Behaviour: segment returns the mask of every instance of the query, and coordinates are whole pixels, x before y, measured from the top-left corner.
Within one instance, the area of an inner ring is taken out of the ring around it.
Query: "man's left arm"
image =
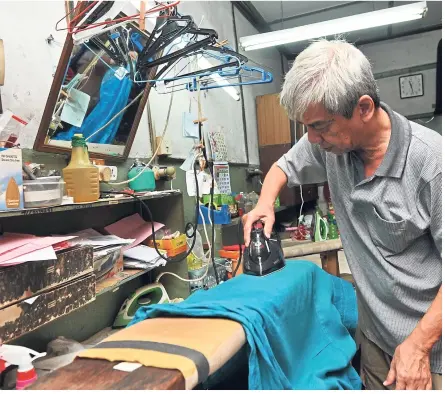
[[[432,381],[430,367],[430,354],[433,346],[440,339],[442,332],[442,285],[437,295],[426,313],[406,340],[397,347],[391,364],[391,368],[384,384],[389,386],[396,382],[396,389],[417,390],[432,390]],[[421,192],[418,203],[424,206],[430,217],[430,231],[436,247],[442,256],[442,178],[440,173],[432,181],[428,183]]]

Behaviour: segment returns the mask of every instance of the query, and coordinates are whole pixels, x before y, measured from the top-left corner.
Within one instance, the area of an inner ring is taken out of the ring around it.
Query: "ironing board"
[[[180,363],[186,368],[181,372],[175,369],[148,367],[143,366],[132,372],[125,372],[112,369],[118,362],[97,358],[89,358],[101,349],[91,349],[83,352],[70,364],[38,379],[36,383],[26,389],[33,390],[113,390],[117,389],[150,390],[185,389],[196,388],[196,376],[184,362]],[[146,337],[150,339],[150,343],[158,343],[190,345],[197,342],[201,344],[201,348],[208,363],[210,376],[219,370],[229,371],[228,364],[234,364],[239,363],[238,355],[246,342],[245,334],[242,325],[236,322],[224,319],[188,318],[157,318],[146,320],[135,325],[124,329],[106,339],[102,344],[109,340],[113,342],[120,339]],[[148,358],[160,358],[163,354],[148,354]]]
[[[190,388],[190,378],[187,384],[183,374],[178,370],[142,366],[131,373],[114,370],[113,368],[118,362],[97,359],[77,358],[73,363],[52,373],[42,377],[33,385],[27,388],[31,390],[85,390],[137,389],[142,390],[154,389],[158,390]],[[212,341],[211,346],[215,349],[209,359],[210,372],[217,372],[223,366],[234,363],[234,355],[242,349],[245,343],[244,329],[239,324],[239,331],[235,326],[230,334],[213,336],[218,340]],[[283,244],[286,257],[305,254],[306,255],[317,253],[336,253],[341,247],[341,242],[335,240],[335,242],[328,241],[315,244],[290,246]],[[190,318],[197,321],[193,327],[187,327],[187,331],[191,329],[201,341],[205,342],[204,332],[208,331],[202,324],[203,320]],[[177,322],[180,324],[169,324],[169,328],[176,326],[184,333],[184,324]],[[155,318],[137,324],[153,324],[160,318]],[[158,329],[154,332],[164,332]],[[229,329],[223,332],[228,333]]]

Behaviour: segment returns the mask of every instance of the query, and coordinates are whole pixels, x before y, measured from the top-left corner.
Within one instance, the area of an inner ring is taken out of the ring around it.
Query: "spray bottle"
[[[36,358],[44,357],[47,353],[39,353],[25,347],[2,344],[0,347],[0,374],[9,366],[14,365],[18,366],[16,384],[16,389],[21,390],[28,386],[37,380],[37,375],[32,363]]]

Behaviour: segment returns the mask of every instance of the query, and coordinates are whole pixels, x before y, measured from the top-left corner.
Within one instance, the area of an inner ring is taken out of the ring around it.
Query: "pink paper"
[[[29,240],[35,238],[34,235],[15,233],[4,233],[4,235],[0,237],[0,255],[1,255],[19,247],[26,244]]]
[[[56,254],[52,246],[48,246],[48,247],[20,256],[14,259],[8,260],[1,263],[0,264],[1,267],[16,265],[28,262],[36,261],[51,260],[56,260],[57,258]]]
[[[0,264],[6,261],[14,259],[24,255],[56,244],[65,241],[75,238],[75,236],[40,237],[21,234],[14,234],[10,233],[0,237]]]
[[[152,235],[152,229],[151,222],[145,222],[140,215],[136,213],[136,214],[129,216],[118,221],[104,228],[110,234],[115,235],[124,239],[136,239],[132,244],[124,246],[122,249],[124,251],[140,244],[146,239]],[[164,224],[155,222],[153,222],[154,226],[155,232],[164,227]]]

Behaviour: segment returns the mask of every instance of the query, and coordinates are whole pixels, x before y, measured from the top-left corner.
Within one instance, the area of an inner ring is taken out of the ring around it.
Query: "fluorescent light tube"
[[[243,37],[240,38],[240,45],[243,50],[247,51],[313,39],[338,34],[404,22],[419,19],[423,17],[427,10],[426,0],[412,4],[388,8],[327,21],[266,33]]]

